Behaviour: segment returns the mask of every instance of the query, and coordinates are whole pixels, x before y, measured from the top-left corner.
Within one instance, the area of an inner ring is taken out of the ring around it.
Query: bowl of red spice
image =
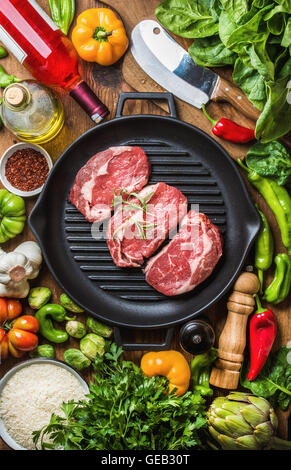
[[[32,197],[38,195],[41,191],[46,180],[53,165],[49,154],[41,147],[37,145],[29,143],[19,143],[12,146],[5,151],[0,162],[0,175],[1,181],[5,188],[14,194],[24,197]]]

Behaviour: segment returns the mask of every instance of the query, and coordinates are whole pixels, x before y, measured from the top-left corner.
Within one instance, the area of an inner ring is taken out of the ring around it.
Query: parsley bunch
[[[52,414],[49,425],[33,433],[35,446],[39,443],[41,449],[92,450],[175,450],[191,448],[202,445],[198,432],[206,426],[205,413],[206,409],[204,400],[199,392],[188,392],[181,397],[173,393],[165,393],[168,389],[168,380],[163,377],[146,378],[141,369],[131,362],[120,360],[122,349],[117,347],[115,343],[111,343],[105,356],[97,358],[94,365],[95,372],[94,379],[90,384],[90,393],[84,401],[76,402],[70,401],[62,406],[63,417]],[[49,443],[44,442],[49,438]]]

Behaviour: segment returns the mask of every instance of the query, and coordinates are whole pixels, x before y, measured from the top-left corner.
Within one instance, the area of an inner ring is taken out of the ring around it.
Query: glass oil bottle
[[[58,135],[64,124],[64,113],[63,106],[59,98],[49,89],[33,80],[26,80],[19,83],[15,83],[8,86],[3,93],[3,102],[1,108],[1,115],[4,125],[15,135],[22,141],[38,144],[42,144],[50,141]]]

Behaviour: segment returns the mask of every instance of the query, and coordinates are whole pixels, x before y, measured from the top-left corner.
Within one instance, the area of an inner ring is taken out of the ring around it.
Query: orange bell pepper
[[[145,375],[151,377],[159,375],[166,376],[169,381],[169,391],[176,389],[175,393],[178,395],[182,395],[189,389],[190,376],[191,374],[189,365],[185,358],[180,352],[173,350],[168,351],[150,352],[145,354],[142,358],[141,363],[141,368]]]
[[[106,66],[111,65],[119,60],[125,52],[128,46],[128,40],[124,26],[121,20],[119,20],[111,9],[105,8],[93,8],[84,11],[77,17],[77,23],[72,33],[72,41],[80,57],[86,61],[91,62],[96,62],[101,65]]]

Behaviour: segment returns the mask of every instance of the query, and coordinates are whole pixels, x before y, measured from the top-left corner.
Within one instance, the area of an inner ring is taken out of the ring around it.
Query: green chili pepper
[[[198,390],[202,395],[207,396],[212,396],[213,392],[209,384],[211,368],[212,363],[217,359],[218,353],[217,349],[211,347],[207,352],[199,355],[195,356],[191,363],[190,370],[191,368],[191,387],[192,391]]]
[[[25,224],[26,218],[26,214],[25,203],[23,199],[19,196],[14,195],[5,189],[0,189],[0,243],[5,243],[9,239],[13,238],[17,235],[22,232]]]
[[[42,307],[36,312],[35,316],[39,322],[40,326],[40,330],[41,335],[51,342],[58,343],[62,343],[68,340],[69,337],[66,331],[60,330],[55,329],[51,320],[55,320],[57,322],[62,322],[65,320],[72,320],[76,318],[66,317],[66,310],[61,305],[55,304],[47,304]]]
[[[12,75],[7,74],[3,67],[0,64],[0,86],[1,88],[5,88],[9,85],[13,83],[19,82],[22,80]]]
[[[284,187],[280,186],[272,179],[259,176],[255,171],[251,170],[242,163],[239,158],[238,164],[248,172],[248,179],[264,198],[275,215],[279,228],[280,228],[282,240],[284,245],[287,249],[289,254],[291,254],[291,199],[287,191]]]
[[[262,220],[262,225],[255,244],[255,267],[257,268],[259,281],[260,281],[260,290],[262,294],[263,280],[263,272],[270,268],[273,260],[274,243],[272,233],[266,216],[257,208]]]
[[[52,19],[65,35],[67,35],[70,27],[73,21],[75,13],[75,0],[49,0],[49,5],[51,13]]]
[[[288,295],[290,289],[291,281],[291,261],[289,257],[286,253],[281,253],[276,256],[274,260],[276,268],[273,280],[271,284],[267,288],[264,293],[264,299],[268,302],[274,304],[278,304],[284,301]]]
[[[0,59],[1,59],[7,56],[8,54],[6,50],[3,46],[0,46]]]

